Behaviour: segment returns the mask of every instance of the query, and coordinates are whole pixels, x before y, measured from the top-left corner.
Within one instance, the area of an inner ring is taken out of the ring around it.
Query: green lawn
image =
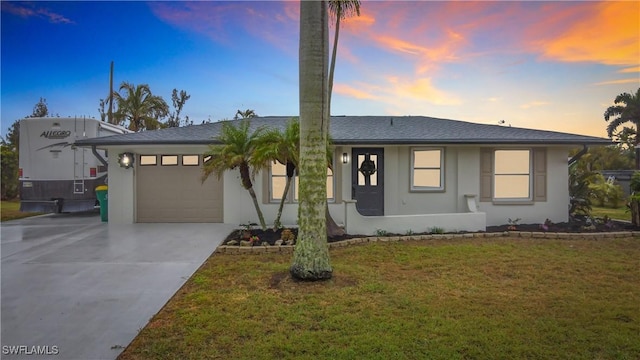
[[[0,212],[0,221],[5,221],[18,219],[32,216],[42,214],[40,213],[34,213],[20,212],[19,208],[20,208],[20,200],[13,200],[11,201],[1,201]]]
[[[621,220],[631,221],[631,214],[627,207],[625,206],[618,208],[612,209],[614,208],[598,207],[592,207],[592,211],[591,215],[595,217],[600,217],[609,216],[609,218]]]
[[[118,359],[542,359],[640,359],[640,270],[640,239],[566,240],[502,239],[466,239],[367,244],[331,249],[334,279],[316,283],[296,283],[288,276],[291,254],[212,255],[140,333]]]

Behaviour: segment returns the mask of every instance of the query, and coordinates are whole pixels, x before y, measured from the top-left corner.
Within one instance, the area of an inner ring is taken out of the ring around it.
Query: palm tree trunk
[[[264,232],[267,228],[262,211],[261,211],[255,192],[252,187],[251,187],[247,189],[253,201],[259,220],[262,229]]]
[[[286,185],[281,198],[276,218],[274,221],[274,226],[273,230],[276,231],[281,225],[280,220],[282,213],[285,201],[286,201],[286,197],[289,191],[291,182],[292,181],[292,177],[287,177]]]
[[[337,224],[330,214],[328,207],[328,201],[325,202],[326,208],[326,218],[327,236],[330,238],[341,236],[343,236],[345,233],[344,229],[337,225]]]
[[[300,150],[299,177],[300,181],[299,196],[299,233],[290,270],[292,277],[303,280],[319,280],[331,278],[332,274],[328,250],[325,213],[326,195],[326,144],[327,138],[326,123],[328,107],[327,88],[328,36],[327,8],[325,1],[300,1],[300,51],[299,55],[300,97]]]
[[[253,185],[250,176],[249,164],[245,163],[241,163],[239,167],[240,174],[243,187],[248,191],[253,201],[259,220],[261,227],[263,231],[267,229],[263,214],[261,210],[254,190],[253,189]]]
[[[328,115],[327,120],[327,129],[330,129],[331,113],[331,104],[333,84],[334,75],[337,53],[337,48],[339,36],[341,13],[341,7],[338,6],[336,16],[336,26],[329,72],[328,85],[328,100],[327,111]],[[330,214],[328,207],[328,200],[325,202],[327,236],[331,238],[344,235],[345,233],[344,229],[340,228]]]
[[[336,26],[333,45],[331,61],[329,72],[328,87],[328,95],[329,101],[328,108],[329,120],[330,122],[332,92],[333,86],[334,73],[336,61],[337,53],[337,48],[340,28],[341,8],[338,6],[336,16]]]

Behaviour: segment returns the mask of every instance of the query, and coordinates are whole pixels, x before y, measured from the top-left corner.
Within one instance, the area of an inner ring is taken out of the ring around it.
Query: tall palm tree
[[[167,116],[169,112],[169,107],[162,97],[153,95],[148,84],[135,85],[127,82],[123,82],[120,87],[118,92],[114,92],[113,96],[117,103],[118,108],[114,115],[114,119],[119,123],[129,120],[128,128],[135,132],[147,129],[150,130],[160,128],[161,124],[159,119]]]
[[[328,126],[327,72],[328,58],[328,17],[326,1],[300,1],[299,79],[300,127],[299,206],[299,231],[290,272],[294,278],[305,280],[316,280],[327,279],[332,276],[327,240],[325,212],[326,200],[326,150]]]
[[[360,15],[360,6],[361,2],[358,0],[328,0],[328,8],[329,12],[335,19],[335,29],[333,45],[329,71],[328,80],[328,102],[327,120],[328,128],[330,127],[331,103],[335,68],[337,55],[337,51],[341,20],[351,16]],[[341,236],[345,233],[343,228],[339,227],[330,214],[327,201],[325,208],[327,227],[327,233],[329,237]]]
[[[360,16],[360,6],[361,2],[358,0],[328,0],[328,8],[331,15],[335,17],[335,29],[331,61],[329,71],[328,87],[329,101],[329,110],[330,108],[331,98],[333,86],[334,73],[337,54],[337,50],[340,28],[340,22],[346,18],[355,15]]]
[[[605,121],[610,121],[607,127],[607,133],[609,137],[613,137],[616,130],[623,124],[628,122],[634,125],[636,134],[640,134],[640,87],[635,94],[623,93],[619,95],[615,98],[614,105],[607,108],[604,114]],[[634,140],[636,163],[636,169],[640,170],[640,149],[638,146],[640,142],[640,138],[636,135]]]
[[[205,163],[203,167],[202,181],[204,182],[211,174],[215,173],[220,180],[225,171],[238,168],[240,173],[240,180],[244,188],[249,192],[259,219],[260,224],[263,231],[267,229],[263,214],[260,208],[253,186],[252,179],[259,170],[264,169],[266,165],[264,161],[260,162],[253,157],[253,153],[264,151],[260,149],[271,143],[274,139],[267,136],[264,128],[259,128],[250,133],[250,120],[241,120],[236,128],[231,122],[223,122],[220,134],[216,139],[222,143],[221,145],[210,145],[208,151],[203,155],[211,156],[211,160]]]

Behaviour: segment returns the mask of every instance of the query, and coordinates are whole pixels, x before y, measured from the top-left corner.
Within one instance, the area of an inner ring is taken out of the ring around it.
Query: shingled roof
[[[549,131],[473,123],[461,121],[418,116],[333,116],[331,122],[330,132],[335,145],[393,144],[555,144],[578,145],[611,145],[611,139]],[[164,129],[80,140],[75,143],[79,146],[140,145],[199,144],[215,144],[223,122]],[[251,119],[251,128],[263,126],[283,129],[292,117],[257,117]]]

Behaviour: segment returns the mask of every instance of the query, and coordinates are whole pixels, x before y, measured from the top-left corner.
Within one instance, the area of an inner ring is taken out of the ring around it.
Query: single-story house
[[[432,226],[451,231],[470,231],[485,230],[486,226],[506,224],[509,219],[521,218],[521,223],[563,222],[568,220],[568,151],[576,147],[611,144],[610,139],[563,133],[417,116],[333,116],[330,133],[333,140],[334,158],[333,170],[328,170],[327,187],[330,214],[350,234],[374,234],[378,230],[398,233],[428,231]],[[221,222],[238,224],[258,221],[248,192],[240,185],[238,170],[228,171],[219,180],[213,175],[202,184],[201,177],[203,155],[219,133],[222,122],[80,140],[75,144],[107,150],[109,167],[109,223],[160,222]],[[285,166],[277,163],[255,176],[254,187],[267,222],[274,221],[286,178]],[[296,186],[296,182],[291,186],[281,223],[294,226],[297,222]],[[283,129],[292,117],[257,117],[250,120],[252,128],[263,126]],[[130,169],[119,166],[118,157],[124,153],[132,153],[135,161]]]

